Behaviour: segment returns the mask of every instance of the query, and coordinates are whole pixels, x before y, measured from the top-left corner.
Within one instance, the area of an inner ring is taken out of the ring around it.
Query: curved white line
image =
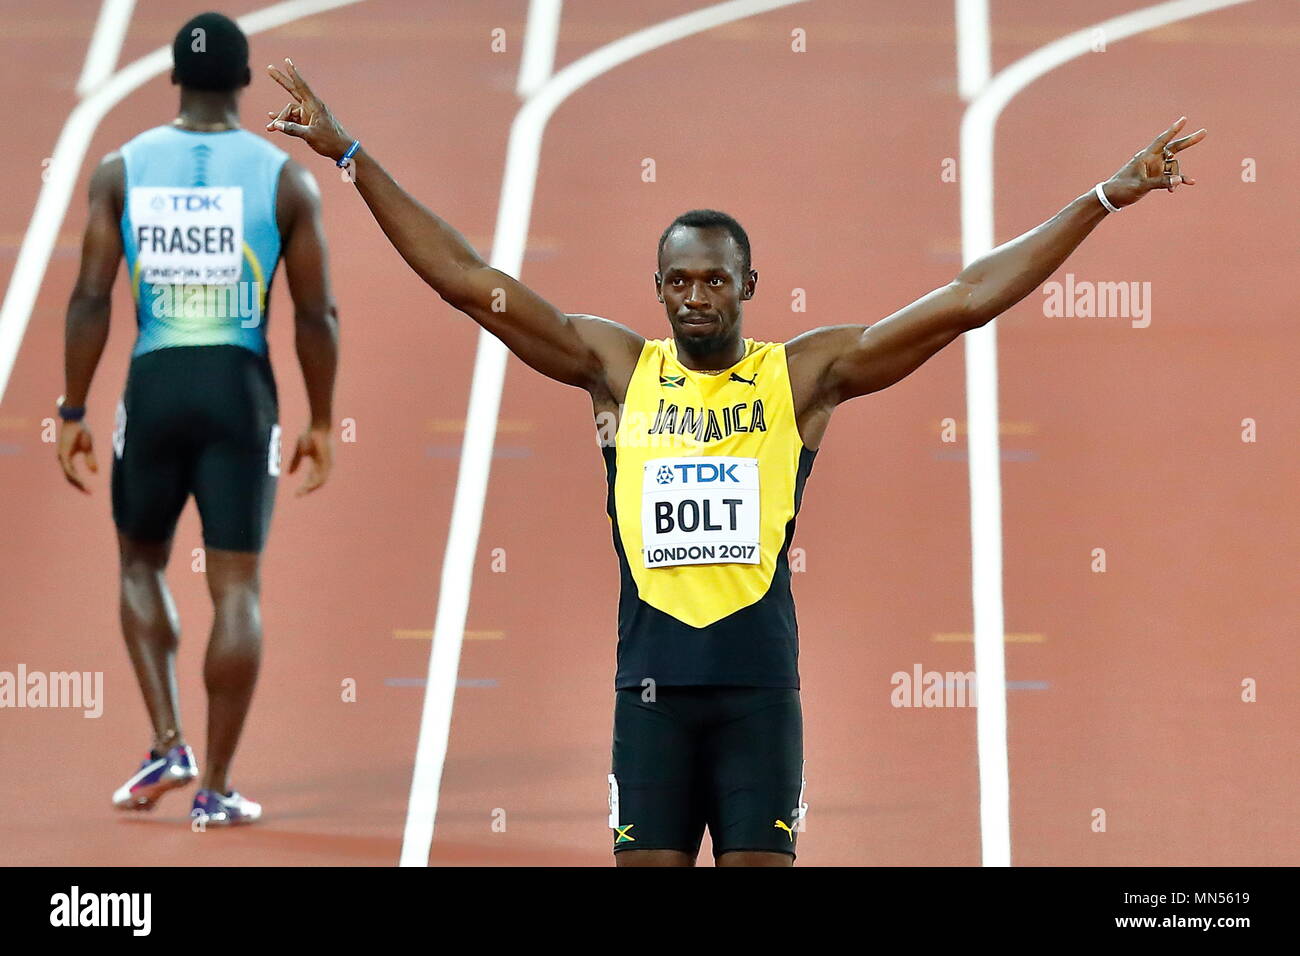
[[[527,22],[525,28],[525,42],[518,74],[516,93],[521,99],[526,100],[545,84],[552,74],[562,11],[562,0],[530,0]]]
[[[979,758],[982,859],[985,866],[1011,866],[1008,752],[1007,747],[1001,505],[996,322],[964,335],[970,482],[975,669],[977,677],[977,742]],[[1018,92],[1054,68],[1091,51],[1094,36],[1100,29],[1107,43],[1249,0],[1173,0],[1125,14],[1069,34],[1040,48],[998,73],[966,110],[961,123],[961,199],[963,262],[967,264],[993,248],[993,149],[995,124],[1003,108]]]
[[[427,866],[451,724],[453,700],[508,353],[502,342],[483,330],[479,336],[458,477],[444,562],[409,803],[400,859],[400,866]],[[522,266],[545,124],[556,108],[575,90],[618,65],[661,46],[723,24],[806,0],[732,0],[676,17],[620,38],[572,63],[545,83],[519,110],[512,125],[490,264],[517,277]]]
[[[135,0],[103,0],[100,12],[84,62],[82,72],[76,87],[77,96],[84,97],[113,73],[131,18]]]
[[[50,178],[43,186],[17,258],[0,314],[0,402],[4,396],[16,358],[89,144],[102,118],[127,95],[171,67],[171,45],[156,49],[113,74],[73,108],[60,133],[50,167]],[[356,3],[362,0],[288,0],[235,19],[249,36],[313,14]]]

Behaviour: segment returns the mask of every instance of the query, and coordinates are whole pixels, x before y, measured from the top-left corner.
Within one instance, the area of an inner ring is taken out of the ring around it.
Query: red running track
[[[1035,225],[1111,171],[1180,113],[1212,134],[1184,163],[1201,185],[1147,202],[1102,225],[1055,279],[1151,282],[1152,321],[1046,317],[1039,292],[999,319],[1009,699],[1013,858],[1017,864],[1293,864],[1297,813],[1296,517],[1295,286],[1297,143],[1285,117],[1300,25],[1289,5],[1261,0],[1126,41],[1048,74],[1013,100],[998,124],[995,209],[999,242]],[[113,109],[96,132],[0,411],[0,669],[104,671],[104,716],[57,710],[0,710],[0,820],[0,863],[393,865],[399,852],[430,642],[405,633],[432,628],[477,330],[408,273],[350,188],[319,164],[345,345],[335,411],[356,424],[327,489],[299,500],[284,481],[265,569],[266,659],[234,782],[268,807],[264,825],[235,832],[190,833],[186,798],[174,796],[151,818],[118,817],[107,798],[147,746],[148,726],[116,627],[116,561],[104,471],[89,499],[67,488],[39,431],[61,386],[62,312],[75,274],[88,171],[99,156],[174,113],[174,91],[159,78]],[[960,267],[958,184],[942,181],[943,160],[958,157],[954,30],[949,0],[816,0],[671,45],[622,66],[577,92],[553,117],[545,137],[523,279],[564,309],[605,315],[657,336],[666,323],[650,289],[655,239],[674,214],[700,205],[726,209],[747,225],[761,279],[746,334],[783,340],[812,325],[874,321],[951,277]],[[976,865],[980,858],[974,711],[891,707],[893,672],[970,670],[969,528],[962,356],[957,345],[901,385],[838,411],[809,486],[797,538],[810,811],[800,864]],[[605,513],[603,472],[586,398],[510,360],[431,861],[442,864],[609,864],[605,819],[617,578]],[[419,3],[370,0],[253,37],[255,65],[291,54],[347,124],[411,191],[488,252],[514,99],[525,4],[450,0],[432,18]],[[10,128],[8,193],[0,207],[0,274],[7,283],[94,26],[93,4],[20,0],[0,14]],[[189,554],[202,542],[192,507],[179,527],[171,579],[183,622],[180,685],[189,738],[203,741],[201,658],[211,611]],[[1049,5],[1003,0],[993,5],[994,69],[1069,31],[1132,8],[1133,0]],[[556,65],[700,3],[614,4],[566,2]],[[88,416],[104,461],[133,331],[125,282]],[[306,420],[285,291],[274,290],[271,329],[287,434]],[[167,42],[178,24],[167,3],[139,0],[119,63]],[[282,97],[258,78],[243,103],[247,124]],[[808,52],[790,52],[792,28],[807,30]],[[507,52],[491,52],[492,28],[507,30]],[[791,312],[792,289],[806,290],[807,312]],[[943,442],[943,419],[958,421],[958,442]],[[1257,422],[1258,441],[1242,442],[1242,419]],[[1246,678],[1258,681],[1258,701],[1240,700]],[[1107,572],[1093,572],[1093,548],[1106,549]],[[656,160],[656,182],[640,180],[645,157]],[[1094,809],[1106,810],[1107,832],[1092,832]]]

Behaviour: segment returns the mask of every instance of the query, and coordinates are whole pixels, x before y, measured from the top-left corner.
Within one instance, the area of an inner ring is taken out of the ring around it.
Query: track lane
[[[444,535],[454,462],[438,455],[435,422],[463,415],[473,334],[397,260],[352,189],[296,144],[285,144],[321,181],[344,344],[335,417],[356,422],[356,442],[336,444],[338,466],[330,487],[303,501],[291,496],[300,478],[283,481],[264,575],[266,647],[261,681],[235,771],[235,784],[267,805],[267,826],[200,842],[186,828],[187,799],[174,796],[149,820],[118,819],[106,799],[147,745],[147,725],[116,625],[115,553],[108,510],[108,437],[132,337],[129,292],[118,283],[110,342],[92,392],[90,422],[98,440],[102,471],[93,497],[84,500],[66,488],[34,430],[58,389],[63,307],[76,267],[76,239],[52,260],[1,414],[22,424],[2,465],[11,503],[5,514],[11,545],[0,554],[5,590],[5,658],[40,670],[104,670],[107,706],[99,721],[54,711],[6,711],[0,765],[25,770],[3,774],[0,793],[30,811],[4,822],[6,861],[101,863],[391,864],[396,861],[419,701],[408,688],[385,684],[417,668],[423,648],[392,633],[428,621],[437,594],[429,575]],[[408,4],[372,2],[251,38],[254,65],[291,53],[340,112],[412,188],[472,235],[488,231],[495,185],[490,176],[465,175],[449,190],[447,169],[497,169],[514,104],[511,90],[497,82],[513,72],[516,53],[493,54],[488,46],[489,23],[521,28],[514,4],[451,4],[442,16],[445,33],[413,20]],[[178,668],[187,735],[196,745],[204,739],[201,659],[211,612],[202,580],[189,570],[191,549],[202,544],[192,507],[178,529],[171,579],[184,634]],[[271,307],[271,347],[278,374],[286,442],[301,428],[307,411],[292,346],[292,311],[280,282]],[[96,158],[175,110],[175,91],[158,79],[109,115],[89,153]],[[164,4],[142,3],[122,58],[153,47],[177,26]],[[423,84],[420,106],[391,95],[394,78],[427,77],[429,60],[447,65],[438,84]],[[281,98],[268,81],[254,81],[241,110],[247,127]],[[425,111],[441,117],[436,136],[413,137],[412,126]],[[31,207],[6,205],[18,233]],[[64,228],[78,231],[85,216],[80,198]],[[357,680],[357,702],[342,702],[342,681]],[[78,754],[51,767],[50,751]],[[227,11],[236,15],[259,5],[246,2]]]

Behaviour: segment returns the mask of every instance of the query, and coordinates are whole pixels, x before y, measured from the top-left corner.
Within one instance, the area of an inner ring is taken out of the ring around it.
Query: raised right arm
[[[596,400],[621,401],[643,343],[642,337],[617,323],[591,316],[565,314],[516,279],[488,265],[459,232],[408,194],[364,148],[353,154],[352,176],[358,189],[388,239],[414,271],[449,304],[463,312],[501,340],[522,361],[552,379],[588,390]],[[287,59],[288,75],[269,67],[271,75],[294,99],[267,126],[304,140],[318,153],[338,161],[353,142]]]
[[[498,338],[526,364],[552,379],[592,391],[618,391],[610,373],[625,365],[625,355],[634,364],[641,345],[640,337],[615,323],[589,316],[565,314],[518,280],[488,264],[456,229],[411,197],[363,148],[356,153],[355,184],[388,239],[411,268],[450,305],[466,314]]]

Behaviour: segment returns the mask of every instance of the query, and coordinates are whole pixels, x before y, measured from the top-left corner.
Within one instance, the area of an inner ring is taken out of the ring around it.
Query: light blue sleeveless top
[[[137,313],[138,336],[132,357],[167,347],[234,344],[266,356],[266,309],[269,287],[282,251],[276,215],[277,186],[286,153],[243,129],[200,134],[167,125],[144,132],[123,146],[126,191],[120,227]]]

